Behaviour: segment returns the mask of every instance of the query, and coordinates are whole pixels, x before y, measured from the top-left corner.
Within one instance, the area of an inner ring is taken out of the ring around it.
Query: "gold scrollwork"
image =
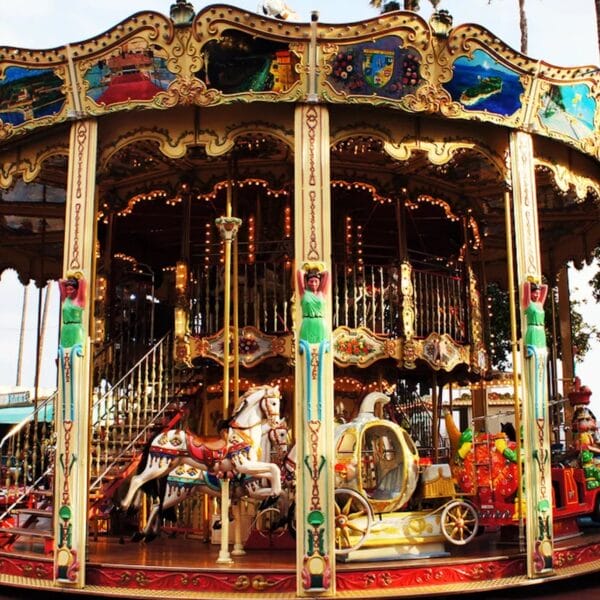
[[[14,127],[10,124],[8,123],[4,123],[0,118],[0,140],[4,140],[7,139],[12,135],[14,131]]]
[[[217,90],[213,89],[208,90],[204,82],[194,77],[184,76],[176,79],[170,84],[166,92],[159,93],[155,100],[157,105],[164,108],[169,108],[179,104],[184,105],[189,105],[208,106],[217,103],[221,96],[221,92]]]
[[[439,86],[428,83],[424,83],[412,94],[406,95],[401,101],[403,106],[408,110],[415,112],[441,113],[445,116],[452,117],[458,116],[461,111],[461,107],[459,103],[453,102],[449,93]]]
[[[240,575],[236,580],[234,584],[234,587],[238,590],[243,590],[247,589],[251,586],[251,582],[249,577],[245,575]]]

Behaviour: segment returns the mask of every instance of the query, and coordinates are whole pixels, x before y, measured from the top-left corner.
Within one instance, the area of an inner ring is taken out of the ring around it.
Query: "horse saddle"
[[[220,438],[205,438],[198,436],[191,432],[187,432],[187,447],[192,458],[199,462],[208,466],[212,466],[217,462],[223,460],[227,454],[227,442]]]

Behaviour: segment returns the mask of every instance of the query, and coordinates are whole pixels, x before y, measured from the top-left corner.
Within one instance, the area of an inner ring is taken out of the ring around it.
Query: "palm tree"
[[[522,54],[527,54],[528,48],[528,27],[526,15],[525,4],[525,0],[519,0],[519,24],[521,36],[521,46],[520,50]]]
[[[528,26],[527,22],[525,4],[525,0],[518,0],[519,8],[519,23],[521,39],[520,50],[522,54],[527,54],[528,48]],[[488,4],[492,2],[492,0],[488,0]],[[596,0],[597,5],[600,1],[600,0]]]
[[[370,5],[375,8],[380,10],[382,13],[387,12],[391,10],[396,10],[396,8],[388,7],[388,4],[398,4],[393,2],[385,2],[382,0],[370,0]],[[419,9],[419,0],[404,0],[403,5],[403,9],[417,12]]]

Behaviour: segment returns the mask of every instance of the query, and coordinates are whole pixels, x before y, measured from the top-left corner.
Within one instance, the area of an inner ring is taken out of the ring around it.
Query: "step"
[[[27,538],[30,541],[25,543],[33,543],[33,539],[43,539],[43,553],[47,555],[53,553],[54,539],[54,535],[52,531],[31,528],[11,527],[7,528],[3,528],[2,531],[6,536],[5,541],[0,542],[0,548],[11,551],[18,542],[19,539]],[[23,554],[22,550],[19,548],[19,555]],[[39,554],[34,552],[33,554]]]
[[[13,514],[34,516],[41,518],[53,518],[53,510],[48,510],[32,508],[19,508],[12,511]]]
[[[6,527],[1,530],[1,533],[17,536],[39,537],[47,539],[52,539],[54,536],[53,531],[30,528],[12,527]]]

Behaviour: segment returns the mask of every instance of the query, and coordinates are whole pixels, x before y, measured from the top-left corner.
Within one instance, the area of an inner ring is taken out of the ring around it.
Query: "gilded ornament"
[[[172,82],[166,92],[158,94],[155,101],[161,108],[169,108],[178,105],[191,105],[206,106],[216,104],[219,100],[221,96],[221,92],[214,89],[208,89],[204,82],[194,77],[189,77],[179,77]]]

